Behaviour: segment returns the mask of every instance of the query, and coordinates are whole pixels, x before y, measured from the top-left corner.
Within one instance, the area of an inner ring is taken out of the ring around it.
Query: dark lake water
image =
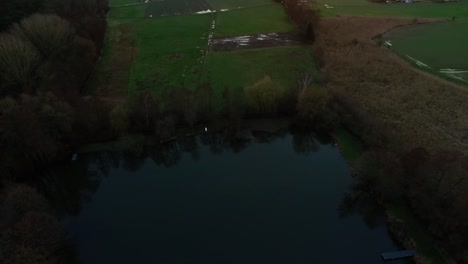
[[[164,264],[197,263],[212,264],[231,263],[235,264],[286,263],[382,263],[380,253],[399,249],[388,235],[383,211],[364,195],[359,199],[348,199],[360,192],[352,177],[350,168],[333,144],[318,142],[311,134],[294,135],[287,133],[278,136],[255,137],[249,142],[229,142],[216,134],[170,144],[163,149],[140,146],[126,152],[106,152],[81,155],[69,170],[70,180],[62,183],[61,191],[54,193],[57,205],[63,209],[63,219],[75,248],[75,259],[79,264],[125,263],[149,263]]]

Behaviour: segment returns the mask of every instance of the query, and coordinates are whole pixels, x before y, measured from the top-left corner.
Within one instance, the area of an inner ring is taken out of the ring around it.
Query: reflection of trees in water
[[[155,164],[166,167],[170,167],[174,166],[180,161],[181,157],[181,152],[178,146],[177,142],[173,141],[174,142],[169,142],[159,146],[149,147],[148,152],[148,154],[151,159]]]
[[[320,149],[320,146],[316,139],[315,135],[311,133],[307,133],[302,132],[293,134],[293,146],[296,153],[299,154],[307,155],[316,152]]]
[[[98,188],[100,183],[100,176],[97,171],[88,169],[88,160],[79,160],[67,166],[58,166],[51,168],[44,172],[40,183],[38,183],[39,188],[43,191],[60,216],[65,214],[74,215],[78,215],[81,211],[83,204],[87,202],[91,201],[93,195]]]
[[[255,142],[245,137],[237,137],[233,134],[211,133],[204,134],[198,137],[190,136],[180,138],[176,141],[146,147],[144,141],[132,142],[124,145],[124,150],[116,151],[80,154],[78,160],[61,167],[55,167],[47,171],[44,179],[40,184],[42,188],[61,214],[79,215],[83,204],[91,200],[92,196],[99,186],[101,178],[109,175],[112,168],[122,168],[129,171],[138,171],[149,158],[158,166],[171,167],[177,165],[184,153],[188,154],[192,159],[197,160],[200,156],[200,144],[206,146],[211,153],[218,154],[228,151],[239,153],[248,147],[251,142],[269,143],[276,139],[285,137],[289,133],[285,132],[278,133],[254,132]],[[299,134],[293,134],[293,142],[296,152],[303,154],[318,151],[320,143],[316,140],[314,134],[304,132]]]
[[[363,220],[369,228],[374,228],[382,225],[386,223],[386,217],[382,207],[378,203],[372,193],[373,183],[358,175],[353,174],[353,182],[351,186],[349,191],[346,193],[338,210],[341,218],[345,218],[354,214],[359,214],[363,219]]]

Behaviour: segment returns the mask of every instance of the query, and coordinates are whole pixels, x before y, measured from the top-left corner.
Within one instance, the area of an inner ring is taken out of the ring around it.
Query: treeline
[[[64,246],[65,236],[52,208],[41,194],[32,188],[18,183],[37,180],[43,167],[58,160],[68,159],[71,150],[84,142],[96,140],[109,130],[107,111],[98,100],[83,97],[83,88],[102,50],[106,26],[107,0],[0,0],[0,150],[0,233],[0,258],[2,263],[63,263],[60,253]]]
[[[283,5],[286,13],[290,18],[298,27],[302,35],[308,40],[312,42],[314,41],[316,37],[315,32],[317,28],[320,18],[320,14],[319,9],[315,8],[314,1],[310,0],[275,0]]]
[[[37,167],[55,159],[68,151],[74,145],[84,141],[101,127],[95,125],[102,122],[93,122],[97,115],[94,108],[99,107],[96,101],[82,99],[82,90],[94,67],[103,46],[106,24],[107,1],[97,0],[37,0],[29,1],[14,0],[0,2],[1,21],[0,28],[4,29],[0,34],[0,147],[3,151],[0,155],[0,180],[20,178],[33,172]]]
[[[307,120],[307,127],[314,127],[322,132],[330,132],[337,124],[337,118],[331,110],[329,103],[330,98],[326,89],[322,87],[311,77],[309,72],[298,74],[298,84],[286,87],[274,80],[269,76],[265,76],[253,83],[242,88],[236,87],[226,88],[222,91],[217,91],[207,82],[203,83],[193,90],[185,88],[172,88],[165,92],[155,91],[148,81],[137,81],[137,91],[130,95],[128,100],[115,105],[109,114],[109,123],[115,137],[124,137],[128,134],[140,133],[149,134],[157,137],[161,142],[172,138],[180,131],[186,131],[197,126],[209,126],[214,125],[224,128],[234,134],[240,130],[244,119],[263,117],[294,116],[299,112],[298,121]]]

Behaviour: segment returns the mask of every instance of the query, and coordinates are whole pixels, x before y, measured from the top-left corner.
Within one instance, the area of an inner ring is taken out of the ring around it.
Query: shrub
[[[34,189],[26,185],[17,185],[17,186],[8,188],[6,191],[6,195],[5,199],[1,208],[1,219],[7,224],[13,222],[15,222],[24,216],[28,212],[35,211],[42,212],[46,212],[50,210],[47,200]]]
[[[299,93],[298,103],[297,108],[299,115],[303,118],[308,121],[315,121],[325,110],[327,104],[328,98],[327,92],[325,88],[319,87],[309,87]]]
[[[17,223],[12,228],[5,231],[0,242],[0,259],[2,259],[2,263],[9,264],[48,264],[57,263],[56,252],[63,246],[64,238],[64,234],[60,224],[53,216],[43,212],[29,212]]]
[[[110,113],[110,122],[112,129],[120,135],[125,133],[127,130],[129,126],[129,122],[128,113],[127,109],[122,105],[117,105]]]
[[[245,87],[244,91],[249,105],[254,112],[262,114],[272,113],[276,113],[279,104],[284,94],[284,89],[277,83],[273,82],[269,76],[265,76],[254,84],[250,86]]]

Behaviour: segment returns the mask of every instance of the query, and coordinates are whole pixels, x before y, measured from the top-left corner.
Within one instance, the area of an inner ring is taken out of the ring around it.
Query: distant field
[[[390,40],[392,45],[392,49],[404,58],[413,62],[419,61],[419,66],[424,69],[430,69],[452,78],[463,78],[468,82],[468,56],[466,55],[468,51],[468,20],[459,20],[461,21],[409,26],[395,29],[387,34],[385,38]]]
[[[241,89],[267,75],[284,86],[289,87],[295,84],[296,73],[307,68],[317,74],[308,46],[294,46],[227,52],[214,52],[206,56],[205,54],[208,43],[208,37],[214,17],[216,18],[215,36],[232,36],[276,32],[286,32],[294,30],[295,26],[290,22],[281,5],[269,0],[206,0],[210,6],[202,0],[175,0],[153,1],[146,3],[128,6],[121,6],[138,2],[138,0],[112,0],[111,6],[120,6],[111,8],[109,15],[110,32],[105,53],[93,79],[98,91],[120,94],[131,93],[142,85],[155,91],[184,87],[193,89],[203,80],[209,80],[219,93],[226,87]],[[183,15],[213,9],[237,9],[235,10],[207,14]],[[126,43],[127,39],[131,39],[131,43]]]
[[[180,87],[195,87],[198,83],[202,65],[200,63],[207,44],[207,32],[212,20],[211,14],[203,15],[172,16],[149,19],[139,20],[135,22],[136,43],[136,58],[132,69],[130,89],[134,90],[139,79],[149,82],[156,81],[151,87],[155,89],[161,89],[173,86]]]
[[[373,3],[367,0],[318,0],[318,6],[322,11],[322,15],[326,16],[345,15],[374,16],[386,16],[409,17],[444,18],[451,18],[454,16],[461,18],[462,17],[468,17],[468,0],[461,0],[455,3],[436,3],[390,4],[381,4]]]
[[[109,12],[108,17],[111,19],[117,20],[130,19],[141,19],[145,17],[145,15],[147,8],[147,4],[141,4],[139,5],[120,7],[111,8]]]
[[[210,6],[216,10],[225,9],[231,9],[247,7],[270,4],[272,3],[272,0],[205,0]]]
[[[274,32],[285,32],[293,30],[294,26],[284,12],[283,7],[279,4],[272,3],[270,5],[248,8],[225,12],[218,13],[217,25],[215,32],[215,36],[219,37],[222,36],[231,36],[252,34]]]
[[[203,0],[166,0],[164,1],[154,1],[149,3],[148,8],[146,13],[146,17],[153,16],[153,17],[160,16],[176,15],[187,14],[191,14],[202,11],[206,11],[210,8],[207,3]]]
[[[138,0],[111,0],[109,1],[109,5],[111,8],[113,7],[126,5],[140,3],[140,1]]]
[[[222,52],[212,53],[207,59],[204,73],[205,77],[210,79],[212,84],[216,90],[220,91],[226,88],[242,89],[246,86],[254,83],[266,75],[269,75],[273,80],[278,82],[285,87],[290,87],[295,85],[297,73],[302,72],[308,69],[313,71],[319,80],[319,75],[314,66],[309,47],[305,46],[291,46],[287,47],[282,47],[242,51]]]

